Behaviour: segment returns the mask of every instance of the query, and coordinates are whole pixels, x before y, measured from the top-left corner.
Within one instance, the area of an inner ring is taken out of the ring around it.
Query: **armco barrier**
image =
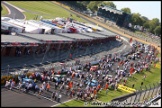
[[[161,99],[161,95],[158,95],[158,96],[150,100],[150,101],[140,107],[147,107],[151,105],[152,102],[153,104],[155,100],[156,101],[160,99]]]

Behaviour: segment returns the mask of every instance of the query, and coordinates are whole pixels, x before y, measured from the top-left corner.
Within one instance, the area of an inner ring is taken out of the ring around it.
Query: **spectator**
[[[106,89],[106,96],[108,93],[108,89]]]
[[[55,97],[55,91],[53,91],[51,97],[51,99],[54,99]]]
[[[57,101],[58,95],[57,91],[55,94],[54,100]]]
[[[147,79],[146,78],[146,73],[143,77],[143,80]]]
[[[60,93],[58,97],[58,101],[59,103],[62,97],[62,95]]]
[[[18,87],[18,88],[20,91],[23,85],[21,81],[20,80]]]
[[[39,92],[40,96],[41,95],[44,89],[43,86],[41,86]]]
[[[15,82],[16,81],[12,80],[10,90],[12,90],[15,85]]]
[[[55,84],[55,88],[57,91],[58,83],[59,82],[56,82]]]
[[[47,84],[47,91],[49,91],[50,87],[49,81]]]
[[[39,93],[39,89],[38,85],[35,85],[34,93],[37,92]]]
[[[6,81],[5,87],[8,88],[9,88],[10,84],[11,85],[9,81]]]

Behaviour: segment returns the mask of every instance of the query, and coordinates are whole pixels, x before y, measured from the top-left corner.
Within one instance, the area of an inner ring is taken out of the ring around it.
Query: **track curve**
[[[8,15],[5,15],[5,17],[9,17],[15,19],[25,19],[25,15],[17,9],[9,4],[3,1],[1,3],[5,5],[9,10],[7,11],[10,11]]]

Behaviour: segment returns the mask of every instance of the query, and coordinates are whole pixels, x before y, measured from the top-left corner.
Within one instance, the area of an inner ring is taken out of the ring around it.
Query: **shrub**
[[[5,82],[13,78],[12,76],[2,76],[1,81],[1,85],[5,85]]]

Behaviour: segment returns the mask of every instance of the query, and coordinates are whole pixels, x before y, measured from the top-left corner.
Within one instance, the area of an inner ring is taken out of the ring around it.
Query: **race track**
[[[9,17],[15,19],[25,19],[25,18],[24,14],[14,7],[7,3],[3,1],[1,3],[5,5],[9,10],[8,9],[9,13],[9,14],[4,17]]]

